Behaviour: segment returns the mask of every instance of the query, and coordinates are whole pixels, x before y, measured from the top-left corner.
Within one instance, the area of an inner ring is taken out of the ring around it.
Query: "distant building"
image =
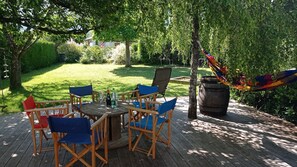
[[[97,46],[104,47],[114,47],[118,45],[119,44],[121,43],[117,42],[110,42],[112,41],[107,42],[101,41],[97,41],[93,39],[94,35],[94,31],[92,30],[90,31],[86,34],[85,45],[90,46],[99,45]]]

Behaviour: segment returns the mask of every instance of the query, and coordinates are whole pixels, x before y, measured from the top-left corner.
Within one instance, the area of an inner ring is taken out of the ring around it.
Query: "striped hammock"
[[[241,74],[231,82],[230,80],[229,82],[226,76],[227,74],[227,69],[226,67],[221,65],[217,60],[215,60],[213,56],[203,49],[202,48],[202,53],[206,56],[208,63],[209,66],[212,71],[216,76],[220,82],[224,84],[239,90],[246,91],[259,91],[273,89],[280,86],[286,85],[293,82],[297,81],[297,71],[296,69],[290,70],[286,70],[279,73],[273,77],[272,76],[271,74],[267,74],[260,76],[255,77],[256,83],[252,83],[251,81],[246,81],[245,76]]]

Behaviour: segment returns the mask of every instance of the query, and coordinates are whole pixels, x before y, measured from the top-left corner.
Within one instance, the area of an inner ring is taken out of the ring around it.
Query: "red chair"
[[[37,131],[39,135],[39,153],[42,151],[46,151],[50,149],[42,149],[42,143],[43,137],[47,140],[50,138],[46,136],[45,130],[49,129],[48,123],[48,119],[47,119],[49,116],[62,117],[67,114],[68,114],[69,108],[69,101],[67,100],[46,101],[42,102],[36,102],[33,97],[31,94],[27,99],[22,102],[24,110],[26,113],[29,119],[31,126],[32,130],[31,130],[34,149],[33,148],[33,153],[34,157],[37,153],[36,134]]]

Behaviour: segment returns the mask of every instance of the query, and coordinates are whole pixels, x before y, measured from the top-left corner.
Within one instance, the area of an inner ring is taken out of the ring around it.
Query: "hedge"
[[[55,44],[52,42],[47,41],[43,40],[39,40],[28,49],[22,59],[22,72],[28,72],[33,70],[42,68],[50,66],[53,64],[58,62],[58,58],[55,47]]]

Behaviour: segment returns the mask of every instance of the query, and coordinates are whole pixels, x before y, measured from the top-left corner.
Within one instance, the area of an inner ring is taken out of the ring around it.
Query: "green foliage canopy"
[[[123,4],[119,1],[114,0],[106,1],[97,0],[87,1],[80,0],[76,1],[58,0],[39,0],[35,1],[25,0],[4,0],[0,2],[0,17],[1,31],[4,35],[5,39],[1,42],[7,43],[6,53],[8,54],[11,61],[10,66],[11,75],[10,80],[10,89],[14,90],[21,87],[21,58],[24,54],[43,34],[45,32],[52,34],[83,34],[92,29],[97,30],[111,27],[117,20]],[[100,5],[100,10],[97,9],[99,3]]]

